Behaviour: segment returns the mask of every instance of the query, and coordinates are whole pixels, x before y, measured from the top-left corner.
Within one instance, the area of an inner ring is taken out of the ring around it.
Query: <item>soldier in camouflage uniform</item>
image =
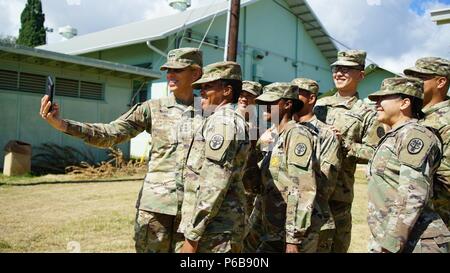
[[[338,51],[338,60],[332,64],[333,78],[336,87],[338,91],[335,95],[319,99],[315,107],[314,111],[318,119],[327,124],[333,126],[335,131],[341,139],[343,158],[341,162],[342,167],[339,173],[335,190],[332,195],[330,205],[335,222],[336,230],[333,241],[332,252],[343,253],[347,252],[351,241],[351,231],[352,223],[351,210],[354,194],[353,188],[355,179],[356,163],[367,163],[372,156],[376,145],[384,133],[384,128],[376,119],[376,112],[358,98],[357,88],[358,84],[364,77],[364,71],[366,52],[358,50]]]
[[[433,177],[438,167],[442,152],[442,147],[438,138],[433,132],[417,122],[417,118],[424,116],[421,111],[423,100],[423,82],[416,78],[389,78],[384,80],[381,86],[381,90],[370,95],[369,99],[377,102],[377,119],[392,128],[381,140],[368,167],[368,192],[369,196],[368,215],[368,223],[372,234],[369,246],[369,252],[412,253],[447,253],[450,240],[450,232],[438,214],[434,211],[431,198],[433,194]]]
[[[321,228],[319,241],[318,252],[323,253],[330,253],[334,236],[335,226],[334,221],[329,204],[330,198],[334,191],[342,157],[340,147],[340,141],[330,126],[317,119],[313,111],[319,90],[319,86],[317,82],[313,80],[304,78],[296,78],[291,83],[299,87],[299,98],[304,105],[299,113],[294,114],[294,119],[301,124],[308,126],[313,126],[314,130],[317,130],[319,134],[320,162],[321,170],[320,181],[318,189],[318,199],[321,205],[326,222]]]
[[[167,97],[148,101],[134,106],[128,112],[109,124],[91,123],[83,123],[65,119],[59,119],[59,106],[54,104],[53,112],[49,112],[50,103],[47,96],[42,99],[40,112],[41,116],[57,129],[69,135],[83,139],[86,143],[99,147],[109,147],[126,141],[134,137],[144,130],[152,136],[148,170],[136,204],[137,210],[135,226],[135,246],[137,252],[173,252],[176,243],[185,239],[176,232],[181,216],[181,206],[183,185],[175,181],[176,164],[186,156],[188,145],[193,136],[194,128],[201,125],[202,119],[200,111],[195,110],[193,106],[194,98],[191,84],[202,76],[202,52],[195,48],[182,48],[173,50],[168,53],[167,63],[161,66],[161,70],[167,70],[168,87],[174,93]]]
[[[318,177],[320,170],[317,148],[318,135],[316,131],[302,125],[297,124],[291,117],[302,108],[302,103],[298,98],[298,88],[290,83],[274,83],[265,87],[263,95],[257,97],[257,103],[270,106],[270,110],[264,114],[267,120],[275,124],[278,135],[274,141],[273,149],[266,153],[260,164],[262,175],[262,193],[258,196],[257,205],[254,210],[260,219],[252,219],[261,223],[260,243],[255,252],[286,252],[290,253],[303,252],[316,252],[317,248],[320,228],[324,222],[317,198]]]
[[[447,94],[450,83],[450,61],[445,59],[434,57],[427,57],[417,60],[415,66],[404,71],[405,74],[419,78],[424,81],[424,106],[423,110],[425,117],[423,120],[419,121],[422,125],[430,127],[435,129],[439,135],[443,144],[443,156],[439,167],[436,174],[437,176],[434,185],[435,190],[433,198],[433,203],[435,208],[450,230],[450,99]]]
[[[182,209],[182,218],[179,231],[184,233],[185,241],[180,249],[181,253],[206,252],[234,253],[241,252],[246,220],[245,206],[246,202],[244,187],[242,180],[243,174],[249,151],[251,147],[249,139],[248,127],[243,116],[237,113],[232,104],[237,102],[242,86],[240,65],[234,62],[220,62],[205,66],[203,77],[192,85],[196,88],[201,87],[202,107],[204,111],[213,113],[205,121],[192,140],[183,173],[185,188]]]
[[[249,163],[245,171],[245,175],[243,179],[247,201],[247,213],[249,216],[253,209],[256,196],[260,189],[260,172],[257,165],[258,159],[258,155],[256,151],[256,144],[258,139],[257,106],[255,100],[262,92],[262,85],[259,83],[251,81],[242,81],[242,91],[238,101],[237,110],[246,120],[249,127],[249,134],[252,147],[251,152],[249,155]]]

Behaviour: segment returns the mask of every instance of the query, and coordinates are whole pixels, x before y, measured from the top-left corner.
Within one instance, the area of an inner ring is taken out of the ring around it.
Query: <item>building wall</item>
[[[376,91],[378,91],[381,86],[382,81],[386,78],[393,77],[396,75],[383,69],[379,69],[379,68],[374,71],[366,76],[363,81],[359,84],[358,88],[358,92],[360,96],[360,98],[366,98],[372,93]]]
[[[57,96],[55,100],[61,107],[61,117],[86,122],[110,122],[126,111],[131,97],[131,80],[108,76],[100,76],[95,72],[83,72],[57,67],[59,68],[36,64],[29,64],[18,61],[12,61],[0,59],[0,69],[10,70],[57,77],[96,82],[104,84],[104,101]],[[60,145],[69,145],[81,150],[90,150],[95,156],[97,160],[107,160],[107,150],[96,148],[86,145],[82,141],[66,135],[55,130],[43,120],[39,116],[40,101],[43,95],[44,89],[41,94],[0,90],[0,107],[3,113],[3,117],[0,121],[0,149],[4,147],[10,140],[20,140],[32,144],[33,156],[37,152],[36,147],[44,143],[50,142]],[[129,143],[118,145],[125,155],[129,155]],[[4,154],[0,159],[0,168],[3,168]]]

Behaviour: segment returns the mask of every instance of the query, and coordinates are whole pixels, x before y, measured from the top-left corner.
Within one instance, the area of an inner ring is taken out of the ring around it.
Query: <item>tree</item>
[[[45,44],[46,42],[46,31],[44,26],[45,16],[42,12],[42,5],[40,0],[27,0],[27,3],[21,15],[21,27],[19,31],[19,36],[17,40],[17,44],[33,47]]]
[[[10,35],[6,36],[0,35],[0,44],[3,44],[12,45],[16,44],[17,38],[13,36]]]

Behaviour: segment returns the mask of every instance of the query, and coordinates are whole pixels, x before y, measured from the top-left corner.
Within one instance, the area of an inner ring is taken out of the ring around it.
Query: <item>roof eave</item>
[[[142,68],[100,60],[88,58],[87,57],[75,56],[49,51],[17,45],[12,46],[0,43],[0,51],[8,52],[12,54],[25,55],[37,58],[47,59],[53,61],[70,63],[82,66],[86,66],[101,69],[124,73],[140,77],[151,79],[158,79],[162,77],[161,73]]]

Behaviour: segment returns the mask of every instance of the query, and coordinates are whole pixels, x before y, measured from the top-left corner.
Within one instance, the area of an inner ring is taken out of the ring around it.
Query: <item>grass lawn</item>
[[[0,176],[0,252],[71,252],[78,249],[82,252],[134,252],[133,230],[135,213],[135,202],[142,183],[143,174],[132,177],[105,179],[94,182],[65,175],[56,175],[40,177],[27,177],[11,178]],[[350,252],[365,252],[367,247],[367,240],[369,232],[366,222],[367,208],[367,184],[359,172],[355,190],[355,200],[353,208],[353,231]]]

